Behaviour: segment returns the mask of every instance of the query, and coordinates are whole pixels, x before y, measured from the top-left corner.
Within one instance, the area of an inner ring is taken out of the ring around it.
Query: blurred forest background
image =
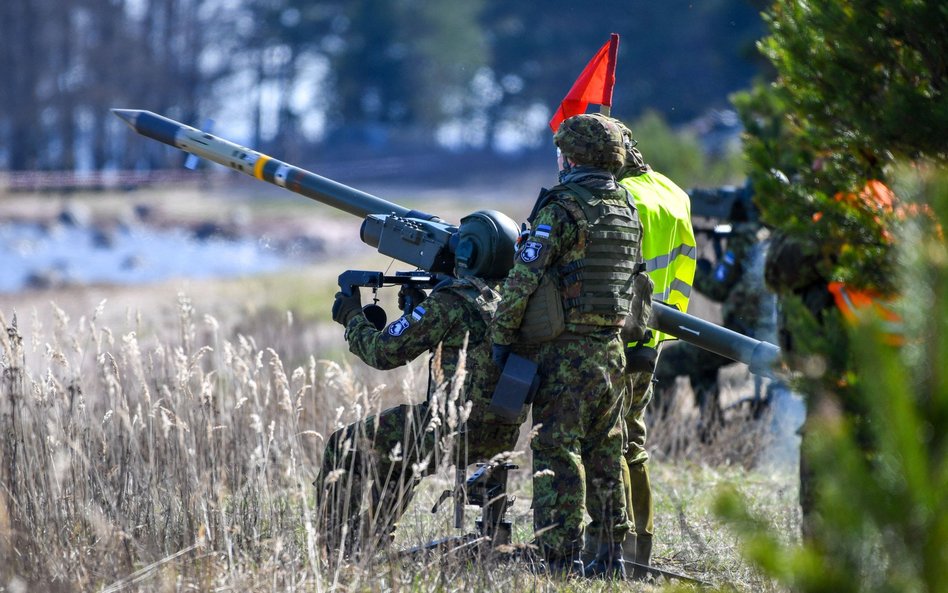
[[[443,152],[525,158],[549,151],[547,120],[584,65],[613,31],[621,33],[614,115],[640,123],[660,142],[673,141],[685,181],[699,181],[699,170],[708,168],[702,156],[738,151],[739,119],[728,108],[728,93],[744,88],[768,66],[753,44],[766,30],[759,13],[765,2],[725,0],[651,2],[610,0],[588,5],[558,0],[539,3],[490,0],[236,0],[6,0],[0,4],[0,61],[8,66],[0,75],[0,169],[89,171],[158,169],[180,166],[182,157],[156,143],[139,141],[108,110],[112,107],[148,109],[201,128],[210,117],[218,134],[302,165],[336,159]],[[739,165],[716,177],[740,176]],[[667,133],[669,126],[688,132],[678,138]]]

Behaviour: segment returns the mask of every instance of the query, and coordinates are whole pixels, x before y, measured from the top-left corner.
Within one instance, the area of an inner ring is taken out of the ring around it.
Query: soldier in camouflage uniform
[[[488,327],[500,297],[495,291],[497,278],[487,281],[469,276],[440,284],[410,312],[379,331],[362,313],[358,289],[351,298],[337,293],[332,318],[346,327],[345,335],[350,351],[375,369],[391,369],[408,363],[423,353],[439,351],[429,361],[428,397],[423,403],[399,405],[336,431],[328,440],[316,486],[322,500],[322,526],[331,552],[336,554],[343,539],[343,526],[348,529],[347,545],[365,549],[389,543],[396,523],[405,510],[418,480],[438,467],[439,455],[455,455],[453,462],[461,468],[478,461],[485,461],[516,446],[520,422],[507,424],[487,410],[500,372],[492,362]],[[470,415],[459,427],[450,427],[445,403],[453,379],[463,378],[459,408],[470,402]],[[455,450],[443,452],[444,437],[454,431]],[[363,493],[368,490],[369,502],[363,507]],[[463,374],[457,374],[463,363]]]
[[[653,170],[645,161],[629,128],[620,122],[626,150],[626,163],[615,172],[621,186],[629,190],[639,213],[645,239],[642,246],[643,256],[649,263],[650,282],[648,288],[655,298],[666,300],[670,304],[687,309],[694,267],[693,258],[694,235],[691,229],[690,202],[687,194],[668,178]],[[653,393],[653,373],[657,350],[665,336],[655,336],[643,327],[627,324],[622,336],[625,343],[633,345],[627,351],[625,428],[627,433],[625,456],[627,467],[626,485],[627,507],[635,529],[624,541],[624,559],[636,561],[632,578],[644,579],[648,574],[639,565],[650,565],[654,523],[654,511],[646,446],[647,432],[645,412]],[[586,552],[590,552],[592,548],[587,541]]]
[[[774,341],[776,303],[775,297],[766,287],[763,280],[763,264],[766,251],[766,232],[760,223],[739,213],[731,215],[732,228],[726,239],[726,246],[715,265],[705,258],[699,259],[694,280],[694,288],[713,301],[721,303],[724,327],[748,336],[763,340]],[[705,442],[709,441],[714,430],[724,420],[719,398],[718,372],[721,367],[731,364],[731,360],[684,342],[665,345],[655,372],[659,391],[656,395],[660,406],[669,406],[670,389],[674,387],[676,375],[685,375],[689,377],[702,418],[698,436]]]
[[[494,361],[502,366],[512,349],[527,353],[537,362],[541,384],[532,404],[535,436],[532,441],[534,478],[533,510],[536,542],[551,571],[581,574],[584,570],[580,555],[583,544],[585,511],[591,516],[590,535],[604,544],[586,573],[624,575],[621,544],[629,530],[622,479],[623,428],[622,413],[624,350],[619,334],[631,306],[632,285],[641,237],[640,224],[627,192],[619,187],[611,172],[625,160],[621,134],[614,122],[580,114],[564,121],[553,138],[563,157],[560,184],[541,194],[530,218],[533,230],[521,243],[512,269],[503,286],[493,329]],[[549,328],[560,314],[564,323],[551,334],[538,337],[531,327]],[[538,321],[530,316],[542,301],[553,305]]]

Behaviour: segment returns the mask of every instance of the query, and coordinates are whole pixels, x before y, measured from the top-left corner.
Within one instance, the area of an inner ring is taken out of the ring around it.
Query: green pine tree
[[[762,216],[783,237],[806,246],[805,265],[792,273],[897,295],[904,323],[903,346],[891,345],[892,334],[875,318],[853,327],[846,324],[831,303],[820,308],[807,301],[815,294],[784,286],[781,301],[798,373],[795,387],[807,397],[808,415],[802,459],[812,471],[813,504],[806,544],[789,549],[730,492],[720,498],[719,512],[740,532],[747,554],[767,573],[799,591],[948,591],[944,554],[948,547],[948,455],[948,256],[942,230],[948,223],[948,101],[944,95],[948,61],[948,4],[905,0],[834,1],[776,0],[764,15],[771,34],[758,45],[776,69],[777,79],[734,97],[747,129],[745,154]],[[895,190],[898,206],[890,211],[850,197],[875,178]]]

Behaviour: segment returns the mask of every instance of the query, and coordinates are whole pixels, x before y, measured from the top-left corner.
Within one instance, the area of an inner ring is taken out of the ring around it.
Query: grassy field
[[[34,321],[4,312],[2,411],[4,421],[2,487],[0,494],[0,551],[3,582],[76,590],[210,590],[363,590],[537,587],[544,589],[563,586],[519,569],[445,567],[435,558],[421,564],[348,567],[329,574],[313,528],[314,504],[311,484],[325,435],[340,423],[399,401],[417,401],[425,386],[421,364],[387,373],[372,371],[343,352],[340,330],[317,319],[303,321],[270,308],[222,319],[182,294],[171,305],[178,319],[152,324],[147,313],[129,315],[116,327],[101,323],[110,316],[108,302],[77,318],[52,305],[40,307]],[[716,487],[727,482],[746,494],[789,539],[798,531],[793,468],[750,469],[763,424],[734,422],[713,446],[693,444],[653,463],[657,510],[655,563],[745,591],[770,590],[741,560],[733,539],[710,513]],[[400,529],[399,544],[409,545],[452,534],[450,504],[435,516],[428,513],[435,495],[450,484],[453,473],[445,466],[437,478],[429,478]],[[524,468],[514,475],[510,490],[518,499],[513,511],[518,541],[529,542],[530,473]],[[659,444],[693,424],[693,410],[681,410],[651,427]],[[529,454],[522,454],[521,465],[529,468]],[[41,323],[44,308],[53,322]],[[600,585],[570,584],[583,590]]]
[[[396,561],[391,559],[330,567],[314,524],[318,510],[312,486],[325,438],[337,426],[396,402],[419,401],[426,383],[424,360],[388,373],[370,369],[347,353],[340,328],[327,319],[336,275],[347,266],[383,270],[390,262],[364,249],[344,261],[325,261],[287,273],[230,281],[172,281],[145,287],[74,287],[53,291],[0,295],[0,421],[3,425],[0,476],[0,591],[192,591],[393,591],[652,589],[649,584],[553,581],[520,565],[475,565],[442,556]],[[769,433],[769,419],[745,420],[739,410],[710,445],[691,437],[697,418],[685,383],[670,417],[652,420],[653,472],[657,503],[655,563],[739,591],[776,590],[742,561],[735,539],[710,511],[719,485],[735,486],[791,542],[798,532],[795,465],[761,465]],[[456,534],[450,503],[431,515],[433,500],[453,482],[453,469],[445,464],[436,476],[426,479],[398,531],[398,547]],[[517,543],[531,540],[529,446],[524,433],[509,491],[518,498],[511,513]],[[731,400],[746,394],[750,383],[744,368],[728,367],[722,376]],[[320,226],[289,207],[294,224]],[[474,509],[467,509],[468,528],[474,521]]]

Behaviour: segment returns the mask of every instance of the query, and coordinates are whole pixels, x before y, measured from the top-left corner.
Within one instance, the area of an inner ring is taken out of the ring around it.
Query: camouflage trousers
[[[418,481],[438,468],[442,461],[441,455],[452,455],[451,459],[443,461],[465,467],[472,463],[489,459],[495,455],[515,448],[520,425],[468,423],[460,434],[453,435],[455,445],[445,453],[446,438],[439,423],[433,424],[428,403],[396,406],[352,424],[333,433],[327,441],[319,476],[315,483],[319,500],[319,527],[330,550],[337,551],[345,545],[347,554],[355,549],[383,545],[390,541],[398,520],[408,507]]]
[[[624,482],[629,518],[633,521],[636,537],[650,537],[653,532],[654,510],[647,463],[648,457],[646,446],[647,429],[645,418],[645,410],[652,397],[653,389],[652,374],[644,372],[626,374],[626,402],[625,423],[627,444],[624,456],[627,472]]]
[[[622,542],[629,530],[623,483],[623,459],[622,397],[624,386],[623,376],[625,363],[623,346],[616,334],[614,339],[586,337],[581,339],[559,340],[541,345],[536,355],[541,384],[533,402],[533,419],[536,435],[532,441],[534,478],[533,512],[537,543],[546,558],[564,558],[579,552],[583,545],[585,512],[591,516],[590,535],[604,542]]]

